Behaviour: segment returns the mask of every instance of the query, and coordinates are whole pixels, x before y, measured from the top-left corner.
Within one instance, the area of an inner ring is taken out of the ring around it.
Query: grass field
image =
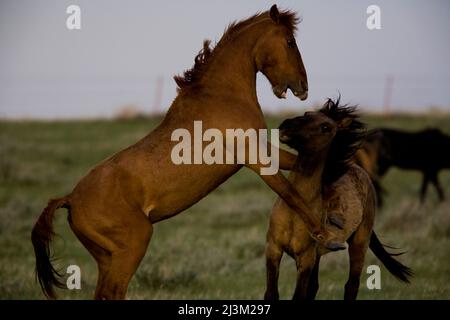
[[[265,268],[264,257],[265,235],[271,208],[276,196],[253,172],[243,169],[206,198],[185,212],[173,218],[157,224],[146,256],[131,283],[128,293],[129,299],[259,299],[263,297],[265,285]],[[159,118],[115,121],[69,121],[47,122],[32,121],[20,122],[0,121],[0,299],[44,299],[34,277],[34,256],[30,240],[30,230],[49,198],[68,194],[81,177],[98,162],[141,138],[157,124]],[[358,299],[450,299],[450,201],[439,204],[433,189],[422,207],[417,202],[421,176],[418,172],[399,171],[394,169],[382,181],[389,193],[384,208],[378,213],[375,229],[383,242],[409,250],[400,260],[415,270],[415,276],[409,286],[399,283],[382,267],[382,290],[368,290],[365,285],[368,276],[364,271]],[[82,290],[58,290],[59,299],[87,299],[92,297],[96,281],[96,263],[72,233],[66,221],[67,212],[63,209],[56,214],[55,229],[59,236],[54,243],[60,266],[63,270],[70,264],[80,265],[82,272]],[[348,268],[346,251],[325,256],[321,263],[319,299],[342,299]],[[437,126],[450,134],[450,116],[421,116],[366,117],[371,127],[378,126],[418,129],[428,126]],[[295,285],[295,266],[292,259],[284,256],[280,279],[280,295],[282,299],[290,299]],[[447,194],[450,199],[450,171],[443,171],[440,176]],[[369,252],[365,266],[381,263]],[[269,124],[276,127],[281,121],[282,117],[269,117]]]

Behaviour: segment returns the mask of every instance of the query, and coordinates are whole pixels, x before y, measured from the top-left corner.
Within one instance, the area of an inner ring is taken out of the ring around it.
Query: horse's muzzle
[[[300,80],[300,81],[292,83],[288,85],[289,88],[296,97],[303,101],[307,99],[308,95],[308,84],[304,81]]]
[[[272,89],[275,96],[281,99],[286,99],[287,95],[288,84],[281,84],[279,85],[273,86]]]

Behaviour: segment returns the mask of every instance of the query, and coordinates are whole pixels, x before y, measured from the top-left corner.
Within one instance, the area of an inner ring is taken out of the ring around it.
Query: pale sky
[[[0,0],[0,118],[57,118],[110,116],[126,105],[133,105],[147,112],[156,109],[166,111],[176,94],[176,87],[172,77],[190,67],[205,38],[218,41],[227,25],[233,20],[245,18],[257,12],[269,9],[275,1],[197,1],[53,0]],[[446,0],[399,0],[395,1],[335,0],[301,0],[295,1],[276,1],[279,7],[297,11],[303,19],[297,35],[297,41],[308,73],[310,92],[308,100],[303,102],[292,96],[285,100],[280,100],[273,96],[268,81],[262,76],[258,76],[258,96],[263,109],[273,111],[290,108],[307,108],[341,92],[344,101],[358,104],[367,110],[382,111],[386,79],[390,74],[393,78],[391,110],[418,111],[434,106],[450,110],[450,2]],[[81,30],[71,31],[66,28],[66,9],[71,3],[81,7]],[[381,7],[381,30],[368,30],[366,26],[367,8],[371,3]],[[154,106],[157,77],[163,78],[162,105]]]

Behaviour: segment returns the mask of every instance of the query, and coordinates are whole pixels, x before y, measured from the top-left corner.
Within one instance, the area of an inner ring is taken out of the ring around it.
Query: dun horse
[[[197,202],[238,171],[243,165],[238,164],[186,165],[175,165],[171,160],[171,151],[175,144],[171,139],[171,134],[175,129],[184,128],[193,133],[194,120],[202,120],[204,129],[215,128],[224,133],[227,128],[256,129],[266,129],[266,122],[257,100],[256,87],[256,73],[260,71],[268,78],[277,97],[284,98],[288,88],[303,101],[308,95],[307,75],[294,36],[298,20],[295,14],[289,11],[280,12],[274,5],[271,10],[230,25],[214,49],[210,49],[209,42],[205,41],[203,50],[196,56],[194,67],[175,79],[179,87],[178,94],[161,124],[143,139],[99,164],[83,178],[69,195],[50,201],[33,228],[32,241],[35,251],[37,276],[45,294],[51,298],[55,297],[54,286],[62,286],[57,273],[50,261],[50,245],[53,234],[52,220],[57,208],[67,208],[69,212],[68,219],[71,229],[95,259],[98,265],[98,280],[95,295],[97,299],[125,299],[128,284],[145,253],[153,232],[153,226],[158,222],[176,215]],[[294,209],[305,220],[312,236],[330,249],[341,249],[343,244],[333,240],[333,236],[326,231],[285,177],[279,172],[274,175],[261,176],[264,181]],[[281,169],[291,169],[296,157],[286,152],[280,152],[280,165]],[[244,165],[257,173],[265,165],[258,163]]]
[[[345,287],[345,299],[356,299],[366,252],[368,246],[394,276],[407,283],[412,271],[393,258],[393,254],[386,251],[373,230],[376,207],[376,195],[369,177],[363,169],[351,163],[351,159],[364,135],[364,124],[360,122],[353,107],[339,106],[339,98],[336,102],[329,100],[319,112],[307,112],[302,116],[284,121],[280,127],[280,140],[299,152],[299,156],[288,178],[303,197],[318,219],[322,219],[325,223],[330,215],[338,216],[345,222],[342,230],[327,222],[329,226],[341,241],[347,241],[349,245],[350,268],[349,277]],[[318,277],[320,257],[329,251],[311,238],[302,219],[286,205],[283,200],[278,199],[273,208],[267,239],[266,257],[267,275],[267,289],[265,295],[265,299],[279,299],[277,286],[280,261],[284,251],[295,259],[297,267],[297,283],[293,299],[314,299],[319,288]]]

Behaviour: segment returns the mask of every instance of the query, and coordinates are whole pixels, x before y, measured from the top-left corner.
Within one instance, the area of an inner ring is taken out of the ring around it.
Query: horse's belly
[[[155,179],[152,184],[152,189],[156,183],[159,189],[155,192],[150,192],[145,195],[146,199],[143,210],[148,216],[152,222],[157,222],[171,217],[190,207],[206,196],[240,169],[240,165],[180,165],[171,173],[164,175],[159,179]]]

